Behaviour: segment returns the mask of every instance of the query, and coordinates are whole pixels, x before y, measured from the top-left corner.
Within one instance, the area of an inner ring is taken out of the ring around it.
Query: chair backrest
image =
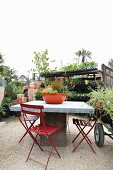
[[[23,104],[19,104],[21,105],[21,110],[23,114],[25,123],[28,128],[25,117],[27,118],[27,115],[30,115],[40,117],[41,123],[45,129],[45,120],[44,122],[45,113],[43,111],[44,107],[41,105],[32,105],[21,103]]]

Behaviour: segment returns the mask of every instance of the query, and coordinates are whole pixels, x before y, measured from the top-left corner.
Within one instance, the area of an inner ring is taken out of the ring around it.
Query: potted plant
[[[70,93],[69,92],[67,86],[65,86],[62,80],[56,80],[52,82],[52,83],[42,90],[42,96],[44,101],[49,104],[59,104],[63,103],[64,100],[66,100],[66,94]]]
[[[89,93],[90,100],[87,102],[90,104],[97,110],[98,110],[98,115],[96,116],[100,117],[101,120],[105,123],[107,123],[111,125],[112,127],[113,115],[113,88],[110,88],[98,87],[97,90],[91,90],[93,91]]]
[[[10,109],[9,108],[12,104],[12,100],[11,99],[6,97],[7,98],[4,98],[2,103],[2,107],[4,111],[3,113],[3,117],[8,118],[10,115]]]

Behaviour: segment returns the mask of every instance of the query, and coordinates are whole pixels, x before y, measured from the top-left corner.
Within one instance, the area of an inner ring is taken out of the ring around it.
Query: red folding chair
[[[43,150],[43,149],[41,145],[41,141],[38,141],[40,140],[36,138],[41,135],[47,138],[48,142],[51,144],[51,148],[49,152],[48,158],[46,164],[47,165],[42,164],[44,163],[39,163],[43,165],[44,165],[46,170],[52,153],[53,149],[55,150],[57,155],[61,158],[60,154],[59,153],[56,148],[55,143],[55,141],[57,137],[57,135],[55,135],[55,139],[51,138],[51,135],[59,130],[60,130],[61,127],[57,126],[53,126],[45,125],[45,121],[44,120],[45,114],[42,110],[44,109],[44,107],[40,105],[35,105],[21,104],[21,109],[24,117],[24,121],[28,132],[32,138],[33,139],[33,143],[30,150],[26,161],[28,161],[29,158],[34,161],[39,162],[31,158],[30,157],[32,150],[34,146],[34,144],[38,144],[38,145],[42,152]],[[26,119],[27,115],[39,116],[40,118],[40,124],[37,124],[30,127],[28,127]],[[37,135],[35,136],[34,137],[34,132]]]
[[[79,132],[73,140],[72,143],[75,142],[75,141],[81,133],[82,137],[82,138],[76,146],[74,146],[73,153],[81,143],[85,140],[90,147],[94,153],[96,153],[93,148],[92,145],[92,143],[88,136],[88,135],[91,131],[95,125],[96,123],[96,118],[94,122],[93,120],[93,124],[91,121],[87,120],[79,119],[74,119],[73,117],[73,123],[77,128],[79,131]],[[89,127],[87,132],[85,129],[87,127]]]
[[[20,122],[23,126],[25,129],[26,130],[24,134],[19,141],[19,144],[27,134],[27,133],[31,136],[32,136],[28,131],[28,129],[24,123],[23,118],[23,114],[22,116],[21,112],[16,112],[16,118],[17,116]],[[26,116],[26,121],[30,122],[29,123],[29,127],[32,127],[34,124],[39,118],[40,117],[34,116]],[[23,101],[19,98],[17,99],[16,99],[13,101],[14,105],[17,104],[21,104],[22,102]]]
[[[36,116],[28,116],[26,115],[25,119],[26,119],[26,122],[29,122],[29,128],[31,128],[34,124],[40,118]],[[24,116],[22,115],[21,117],[20,116],[17,116],[19,120],[25,129],[26,131],[25,131],[24,135],[21,137],[21,139],[19,140],[19,144],[27,134],[27,132],[32,137],[31,133],[29,133],[29,131],[28,131],[28,127],[26,127],[26,125],[24,124],[25,121],[24,120],[22,120],[23,118],[22,117]],[[28,123],[27,123],[27,126],[28,126]]]

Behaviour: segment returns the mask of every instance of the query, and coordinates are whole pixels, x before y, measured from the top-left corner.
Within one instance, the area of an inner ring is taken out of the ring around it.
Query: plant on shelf
[[[65,99],[66,101],[66,95],[67,97],[71,95],[66,85],[65,86],[63,80],[56,79],[56,80],[51,82],[51,84],[47,86],[47,87],[42,90],[42,96],[45,102],[47,103],[56,104],[61,104]]]
[[[112,127],[113,113],[113,88],[108,88],[100,87],[100,86],[96,89],[98,90],[91,90],[93,91],[89,93],[90,100],[87,102],[90,104],[96,109],[99,111],[100,112],[98,112],[101,119],[104,123],[107,123],[111,125]]]

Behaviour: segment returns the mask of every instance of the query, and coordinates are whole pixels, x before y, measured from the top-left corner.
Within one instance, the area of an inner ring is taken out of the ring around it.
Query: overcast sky
[[[49,59],[55,59],[56,61],[55,65],[59,67],[62,59],[63,64],[70,63],[75,56],[75,51],[81,50],[83,48],[92,52],[92,59],[99,63],[99,67],[102,63],[107,64],[110,58],[113,58],[113,0],[0,0],[0,51],[4,56],[5,60],[5,64],[18,71],[19,75],[28,73],[26,72],[32,68],[33,51],[39,51],[43,50],[47,48],[49,53]]]

